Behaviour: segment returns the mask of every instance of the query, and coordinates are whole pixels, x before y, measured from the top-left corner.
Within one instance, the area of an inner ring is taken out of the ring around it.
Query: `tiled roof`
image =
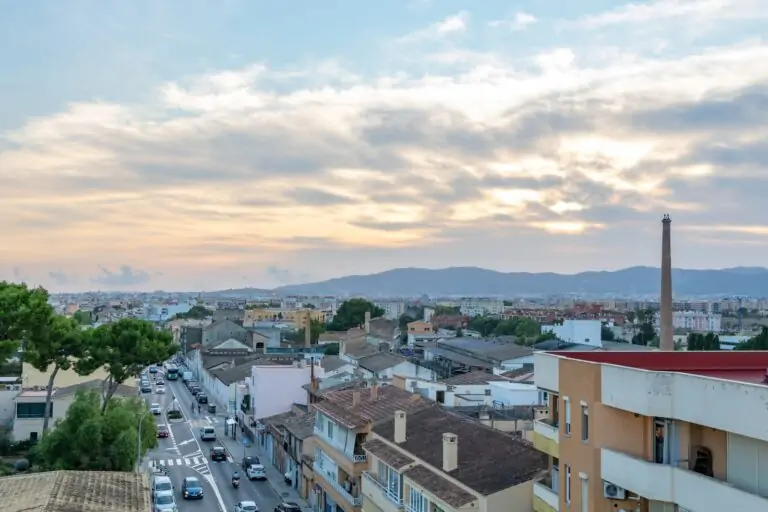
[[[437,470],[442,471],[442,433],[452,433],[457,436],[458,448],[458,468],[448,474],[452,477],[482,495],[486,496],[530,480],[547,467],[546,455],[538,451],[517,437],[481,424],[471,418],[437,408],[429,408],[406,415],[406,441],[396,446],[415,457],[424,461]],[[391,420],[374,427],[373,433],[394,444],[394,413]]]
[[[2,501],[0,508],[3,512],[149,512],[150,508],[148,487],[142,474],[116,472],[76,471],[56,471],[44,473],[38,473],[0,478],[0,497]]]
[[[254,362],[247,362],[231,368],[214,370],[210,372],[214,377],[220,380],[223,384],[227,385],[244,380],[251,375],[251,370],[253,366]]]
[[[382,352],[372,355],[363,357],[358,360],[358,366],[370,371],[376,373],[386,370],[404,362],[409,362],[406,358],[398,355],[386,352]]]
[[[305,439],[310,437],[314,434],[315,414],[305,414],[301,416],[294,416],[283,421],[283,425],[291,434],[300,439]]]
[[[473,371],[466,373],[457,375],[438,381],[444,384],[451,385],[467,385],[484,384],[495,381],[509,381],[509,379],[503,376],[481,371]]]
[[[288,411],[290,412],[281,413],[261,419],[262,422],[268,425],[271,425],[276,427],[283,426],[285,422],[296,416],[292,411]]]
[[[321,365],[323,369],[327,372],[334,371],[344,366],[350,364],[336,356],[330,355],[332,356],[326,356],[321,359]]]
[[[104,381],[100,379],[96,379],[56,389],[54,395],[54,399],[58,399],[67,396],[75,394],[79,391],[100,391],[104,385]],[[137,389],[128,385],[120,384],[115,391],[114,395],[118,397],[135,396],[137,395]]]
[[[424,488],[432,494],[436,496],[446,503],[457,508],[467,504],[475,500],[474,496],[448,480],[435,471],[423,466],[417,466],[403,473],[403,475]]]
[[[370,331],[369,336],[374,337],[386,342],[391,342],[393,339],[398,326],[398,321],[381,318],[377,318],[370,321]]]
[[[326,341],[339,341],[344,338],[346,333],[343,331],[326,331],[328,332],[321,333],[318,340],[321,342]]]
[[[357,389],[344,389],[325,393],[323,401],[315,404],[315,408],[347,428],[356,428],[393,417],[395,410],[415,411],[430,407],[434,407],[434,403],[420,396],[392,386],[378,386],[378,400],[371,400],[371,388],[358,389],[360,393],[360,399],[359,404],[353,406],[353,395]]]
[[[391,447],[383,441],[378,439],[373,439],[363,444],[363,448],[379,459],[383,462],[396,470],[415,462],[412,458],[406,455],[399,450]]]

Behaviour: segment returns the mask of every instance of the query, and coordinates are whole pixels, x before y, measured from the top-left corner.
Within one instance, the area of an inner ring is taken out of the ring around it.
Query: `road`
[[[206,408],[199,415],[196,409],[191,408],[193,397],[182,381],[166,381],[166,395],[142,395],[150,403],[160,403],[165,411],[173,404],[174,396],[186,419],[177,423],[168,423],[164,414],[156,417],[158,424],[168,424],[170,428],[170,437],[158,439],[158,446],[146,455],[145,460],[157,462],[167,467],[177,491],[177,501],[180,512],[192,511],[196,512],[211,511],[233,512],[236,504],[240,501],[251,500],[256,502],[262,512],[273,512],[275,507],[282,501],[268,481],[252,482],[247,480],[243,472],[240,487],[235,490],[231,484],[231,475],[236,470],[240,470],[239,466],[244,452],[243,446],[238,444],[238,449],[234,450],[231,442],[204,442],[199,439],[199,429],[204,426],[218,427],[217,431],[220,436],[224,418],[205,414]],[[184,500],[180,494],[182,480],[188,476],[196,476],[203,483],[204,495],[203,500]],[[210,450],[214,445],[232,448],[236,453],[228,453],[228,462],[211,462],[209,456]]]

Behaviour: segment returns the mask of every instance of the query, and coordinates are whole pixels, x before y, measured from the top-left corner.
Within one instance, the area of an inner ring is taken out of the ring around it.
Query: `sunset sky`
[[[53,290],[196,290],[247,286],[268,287],[399,267],[479,266],[501,270],[570,272],[659,264],[661,215],[668,212],[673,220],[674,266],[688,268],[763,266],[768,260],[768,5],[765,0],[663,0],[630,4],[608,0],[537,2],[426,0],[353,1],[169,0],[39,2],[0,0],[0,95],[0,278],[41,284]]]

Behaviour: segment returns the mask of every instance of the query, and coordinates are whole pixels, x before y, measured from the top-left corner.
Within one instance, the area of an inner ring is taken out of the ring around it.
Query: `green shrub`
[[[183,414],[179,411],[175,410],[171,410],[167,412],[167,418],[170,419],[181,419],[183,418]]]

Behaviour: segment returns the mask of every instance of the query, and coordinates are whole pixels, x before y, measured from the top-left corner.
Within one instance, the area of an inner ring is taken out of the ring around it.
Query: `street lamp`
[[[140,474],[141,456],[141,447],[142,425],[143,421],[147,415],[145,414],[141,416],[138,425],[137,448],[136,472]]]

